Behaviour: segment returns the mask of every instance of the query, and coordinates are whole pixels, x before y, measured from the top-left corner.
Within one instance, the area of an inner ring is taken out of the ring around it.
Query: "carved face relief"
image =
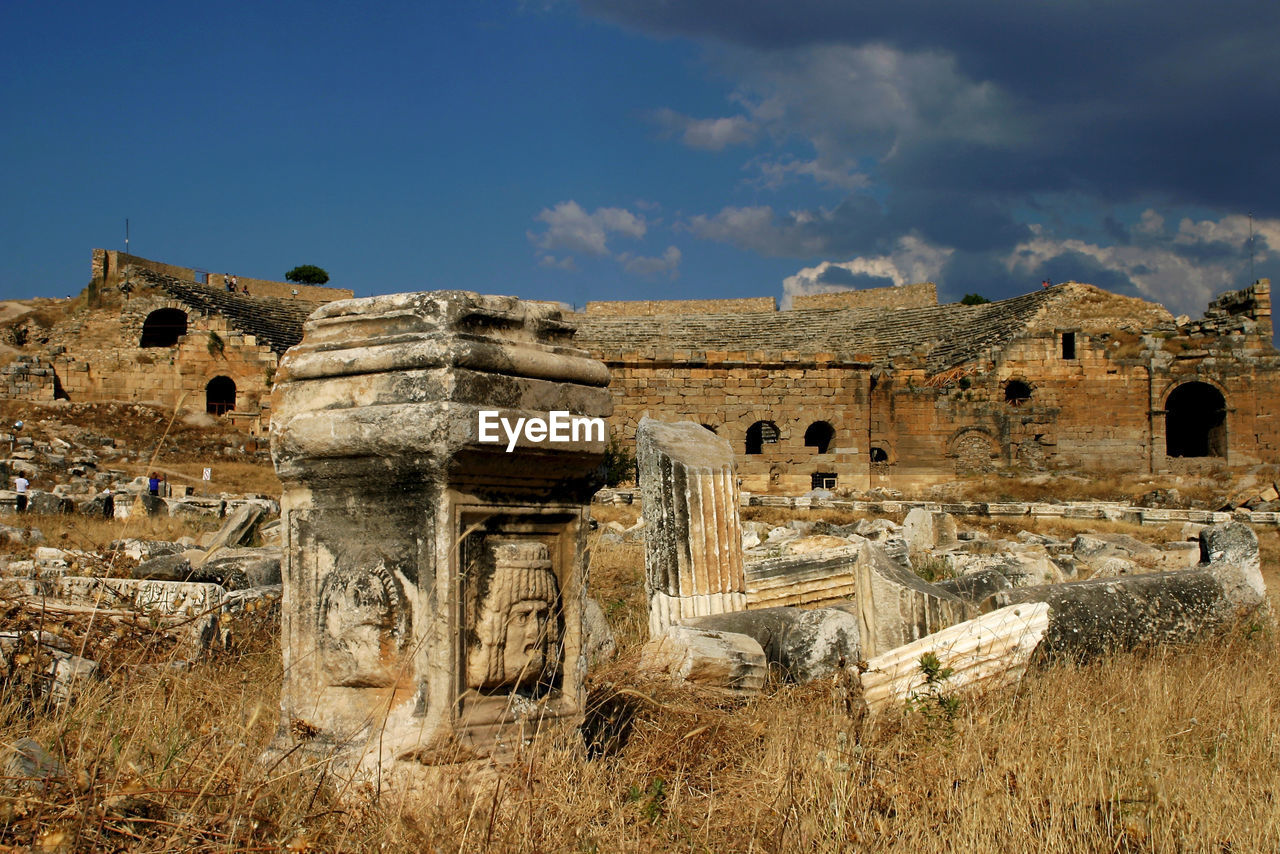
[[[371,569],[338,570],[325,578],[318,603],[318,633],[321,656],[331,684],[349,687],[370,687],[390,684],[394,679],[394,661],[401,633],[399,623],[403,610],[397,586],[381,564]]]
[[[472,586],[467,653],[467,685],[476,689],[528,687],[545,681],[558,670],[558,620],[559,590],[546,545],[540,541],[497,538],[491,538],[486,542],[476,583]]]

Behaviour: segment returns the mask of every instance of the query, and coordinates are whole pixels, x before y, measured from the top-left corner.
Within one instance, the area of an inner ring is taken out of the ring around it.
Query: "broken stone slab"
[[[220,518],[224,515],[224,502],[219,499],[208,499],[189,496],[180,498],[165,499],[169,506],[170,516],[204,520]]]
[[[1266,590],[1260,571],[1256,537],[1249,527],[1238,522],[1208,527],[1202,534],[1202,553],[1206,560],[1195,569],[1134,575],[1115,579],[1104,578],[1000,592],[987,601],[990,608],[1035,601],[1047,602],[1051,608],[1050,626],[1043,644],[1046,654],[1086,659],[1114,650],[1195,640],[1226,627],[1266,607]]]
[[[863,656],[870,657],[905,644],[964,620],[968,615],[964,602],[958,597],[927,582],[889,557],[883,548],[871,542],[864,542],[861,546],[855,568],[856,576],[855,610],[858,617]]]
[[[68,644],[62,639],[48,632],[11,631],[0,633],[0,667],[11,670],[16,666],[15,655],[25,651],[29,654],[37,651],[48,658],[48,664],[43,668],[42,689],[46,696],[55,702],[65,702],[87,680],[94,678],[98,672],[98,663],[68,651]]]
[[[957,526],[954,518],[950,514],[919,507],[910,510],[905,517],[901,532],[911,554],[925,553],[949,546],[957,541]]]
[[[53,515],[75,513],[75,504],[71,499],[48,492],[38,491],[31,491],[28,507],[28,512],[44,515]]]
[[[738,696],[750,696],[760,693],[768,674],[768,663],[760,643],[747,635],[678,625],[665,626],[658,635],[650,639],[641,649],[639,664],[641,670],[668,676],[674,682],[692,684]]]
[[[813,606],[843,602],[854,597],[856,590],[856,563],[861,550],[861,546],[847,543],[838,548],[829,549],[813,554],[785,555],[750,561],[744,566],[748,608],[760,608],[790,605],[804,605]]]
[[[221,583],[230,589],[276,585],[281,583],[282,550],[278,547],[261,547],[257,548],[223,548],[200,564],[201,580],[225,579],[214,583]]]
[[[252,557],[242,561],[233,554],[225,560],[221,559],[227,550],[220,550],[219,558],[200,563],[192,562],[201,560],[206,554],[201,551],[188,551],[178,554],[163,555],[141,562],[129,572],[134,579],[173,582],[216,584],[228,590],[242,589],[256,585],[244,573],[245,566],[263,562]],[[278,558],[273,582],[268,574],[260,580],[262,584],[279,583]],[[267,566],[263,571],[269,573],[271,568]]]
[[[178,554],[187,550],[187,546],[177,542],[144,540],[133,538],[111,541],[108,551],[117,552],[136,561],[142,561],[163,555]]]
[[[927,698],[933,689],[947,696],[957,692],[992,689],[1016,683],[1023,675],[1034,652],[1047,632],[1049,624],[1049,606],[1043,603],[1030,603],[999,609],[956,625],[869,659],[861,679],[863,700],[871,712],[880,712],[902,704]],[[922,665],[922,658],[927,655],[936,656],[939,672],[950,671],[950,675],[931,686]]]
[[[1013,585],[1004,574],[993,568],[981,568],[956,578],[935,582],[934,586],[941,590],[954,594],[969,605],[977,607],[985,600],[999,592],[1011,589]]]
[[[239,546],[249,541],[252,537],[256,527],[266,514],[265,507],[256,503],[245,503],[230,512],[224,524],[207,545],[204,562],[215,551],[222,548]]]
[[[23,736],[4,746],[0,755],[0,775],[10,781],[16,781],[19,786],[43,788],[51,778],[63,777],[66,773],[65,768],[61,761],[49,753],[36,741],[29,737]]]
[[[746,609],[741,527],[732,449],[728,442],[695,422],[662,423],[646,417],[637,426],[636,436],[645,529],[646,590],[649,601],[649,630],[655,637],[662,628],[692,617]]]
[[[104,609],[123,609],[177,616],[193,616],[217,610],[226,597],[228,591],[217,585],[204,583],[74,576],[46,579],[14,579],[7,582],[12,591],[31,599],[46,598],[94,606]]]
[[[19,544],[26,544],[42,542],[46,539],[42,532],[34,528],[23,528],[0,524],[0,538],[10,543]]]
[[[1090,578],[1114,578],[1139,574],[1142,570],[1135,562],[1120,557],[1106,557],[1095,562]]]
[[[852,667],[861,659],[858,618],[842,609],[829,608],[807,609],[788,607],[777,607],[701,617],[688,621],[687,625],[706,630],[748,635],[759,643],[769,664],[777,668],[786,679],[802,683],[825,677]]]
[[[616,651],[616,644],[613,632],[599,602],[593,596],[587,596],[583,614],[584,648],[589,668],[612,658]]]

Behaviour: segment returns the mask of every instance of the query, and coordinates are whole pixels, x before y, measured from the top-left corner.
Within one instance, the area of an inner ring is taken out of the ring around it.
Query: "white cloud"
[[[653,120],[664,128],[668,134],[679,136],[684,144],[692,148],[710,151],[720,151],[730,146],[751,143],[758,132],[758,125],[743,115],[716,118],[698,119],[684,115],[668,108],[663,108],[652,113]]]
[[[1011,272],[1033,273],[1055,258],[1076,253],[1128,278],[1144,296],[1162,303],[1175,312],[1198,315],[1216,294],[1248,285],[1249,218],[1233,214],[1218,220],[1182,220],[1175,233],[1166,232],[1163,219],[1151,210],[1144,212],[1134,232],[1140,238],[1127,245],[1104,246],[1075,239],[1059,239],[1046,233],[1041,226],[1032,226],[1034,237],[1016,246],[1004,261]],[[1280,247],[1280,220],[1266,219],[1253,221],[1255,261],[1261,262],[1272,258],[1272,247]]]
[[[529,232],[529,239],[542,249],[581,253],[599,256],[611,254],[607,242],[611,233],[637,239],[645,235],[647,226],[644,217],[621,208],[598,208],[589,214],[575,201],[570,200],[541,211],[535,218],[548,226],[546,231],[539,233]]]
[[[799,295],[831,292],[850,289],[840,281],[855,276],[865,276],[890,280],[895,286],[927,281],[936,281],[942,269],[954,252],[952,248],[933,245],[913,233],[900,237],[893,252],[887,255],[859,257],[846,262],[835,263],[825,261],[813,267],[804,268],[783,280],[783,305],[788,306],[792,298]]]
[[[636,256],[629,253],[620,253],[617,258],[627,272],[643,276],[666,275],[674,279],[678,274],[678,268],[682,258],[682,252],[675,246],[668,246],[662,255],[654,257]]]
[[[572,272],[578,269],[573,256],[566,256],[562,258],[558,258],[550,254],[543,254],[539,260],[539,264],[544,267],[563,270]]]
[[[850,160],[835,166],[828,165],[816,160],[805,160],[783,159],[781,160],[761,160],[756,165],[760,172],[765,186],[771,188],[779,188],[790,176],[804,176],[812,178],[818,184],[843,190],[850,191],[866,188],[870,183],[869,176],[857,170]]]

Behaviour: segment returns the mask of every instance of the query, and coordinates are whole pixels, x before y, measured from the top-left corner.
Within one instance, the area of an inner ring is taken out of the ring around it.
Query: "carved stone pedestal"
[[[480,431],[480,417],[551,420],[553,412],[594,419],[609,415],[608,370],[570,345],[572,332],[554,305],[462,292],[428,292],[335,302],[318,310],[307,322],[303,341],[282,359],[273,396],[272,453],[284,490],[282,742],[291,730],[316,733],[310,744],[335,752],[340,764],[389,776],[412,767],[484,756],[513,747],[549,721],[578,722],[584,702],[583,606],[585,508],[597,484],[607,431],[580,424],[565,442],[521,430],[511,452],[503,429]]]

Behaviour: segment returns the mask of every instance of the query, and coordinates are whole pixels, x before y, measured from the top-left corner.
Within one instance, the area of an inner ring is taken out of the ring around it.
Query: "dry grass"
[[[775,686],[759,700],[735,706],[640,680],[624,663],[596,676],[596,697],[629,724],[629,737],[618,751],[593,760],[570,733],[547,740],[468,787],[457,772],[409,799],[377,798],[365,787],[344,788],[318,768],[286,762],[271,770],[256,761],[274,734],[280,664],[273,651],[249,650],[185,673],[166,674],[120,665],[109,680],[55,713],[32,710],[11,694],[0,712],[0,737],[7,742],[26,734],[50,748],[67,766],[47,791],[7,784],[0,795],[0,843],[61,850],[406,850],[655,851],[659,850],[1096,851],[1264,851],[1280,837],[1280,808],[1274,797],[1274,767],[1280,759],[1280,666],[1274,637],[1261,632],[1153,655],[1125,655],[1087,667],[1058,666],[1032,675],[1018,691],[965,700],[954,719],[894,715],[867,722],[846,713],[846,696],[839,685]]]
[[[1031,674],[1017,690],[963,700],[955,717],[906,712],[869,720],[856,715],[844,684],[771,685],[763,697],[737,704],[644,679],[633,666],[644,623],[642,544],[592,542],[591,586],[610,616],[622,647],[616,662],[592,674],[590,730],[604,755],[593,755],[573,732],[549,737],[476,779],[448,768],[436,785],[403,798],[340,782],[300,751],[277,765],[258,761],[276,732],[281,668],[276,637],[255,636],[187,672],[153,667],[175,653],[140,636],[115,639],[108,653],[102,632],[69,633],[104,662],[107,677],[61,708],[42,708],[10,677],[0,695],[0,744],[31,736],[66,764],[47,784],[0,780],[0,845],[49,851],[444,850],[477,851],[1122,851],[1274,851],[1280,830],[1274,771],[1280,759],[1280,644],[1272,632],[1254,625],[1192,647],[1122,655],[1087,666],[1055,665]],[[65,536],[96,544],[122,536],[119,524],[72,518]],[[1260,535],[1268,580],[1275,588],[1280,532]],[[633,507],[597,514],[630,524]],[[171,540],[172,530],[146,534]]]

